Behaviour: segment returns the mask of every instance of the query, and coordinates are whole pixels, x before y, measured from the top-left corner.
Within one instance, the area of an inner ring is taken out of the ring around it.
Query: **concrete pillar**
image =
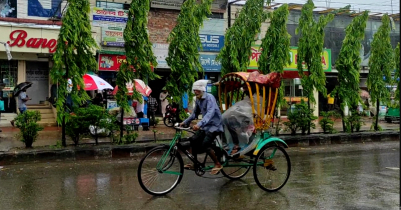
[[[17,84],[21,83],[26,81],[26,62],[23,60],[19,60],[18,63],[17,81]]]

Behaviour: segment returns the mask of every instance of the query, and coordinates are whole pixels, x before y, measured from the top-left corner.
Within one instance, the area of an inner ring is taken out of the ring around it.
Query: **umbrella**
[[[109,89],[113,89],[113,87],[111,85],[101,78],[97,76],[93,75],[85,74],[83,77],[85,86],[85,90],[100,90]]]
[[[27,89],[32,86],[32,83],[30,82],[25,82],[21,83],[16,86],[15,87],[13,93],[14,96],[18,96],[21,91],[21,90],[26,89]]]
[[[370,98],[370,94],[366,91],[365,90],[361,90],[360,93],[361,98]]]
[[[133,89],[135,83],[135,88],[138,92],[144,96],[148,97],[151,93],[152,92],[151,88],[142,81],[143,80],[138,79],[134,79],[134,84],[131,82],[127,83],[126,86],[128,90],[128,95],[132,95],[133,93]],[[118,86],[117,86],[114,88],[113,95],[116,95],[118,90]]]

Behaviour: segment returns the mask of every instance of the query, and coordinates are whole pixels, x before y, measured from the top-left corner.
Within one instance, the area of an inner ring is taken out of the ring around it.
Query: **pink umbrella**
[[[133,93],[133,86],[135,83],[135,88],[138,92],[144,96],[148,97],[151,93],[152,92],[151,88],[142,81],[143,80],[138,79],[134,79],[134,84],[131,82],[126,84],[126,86],[128,90],[128,95],[132,95]],[[117,86],[114,88],[113,95],[116,95],[118,90],[118,86]]]
[[[100,90],[109,89],[113,89],[113,87],[111,85],[101,78],[97,76],[93,75],[85,74],[83,77],[85,86],[85,90]]]

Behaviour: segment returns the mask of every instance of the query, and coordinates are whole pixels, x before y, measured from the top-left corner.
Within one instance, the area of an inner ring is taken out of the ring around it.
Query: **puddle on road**
[[[400,168],[394,167],[386,167],[386,169],[395,170],[400,170]]]

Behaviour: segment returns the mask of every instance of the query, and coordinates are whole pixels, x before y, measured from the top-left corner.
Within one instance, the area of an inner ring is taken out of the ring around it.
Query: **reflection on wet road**
[[[322,148],[317,147],[310,149],[321,151],[312,155],[297,150],[289,150],[292,163],[292,171],[288,184],[278,192],[272,193],[265,192],[256,185],[253,178],[252,171],[240,181],[230,181],[225,178],[217,178],[209,176],[205,178],[198,177],[191,171],[185,171],[184,177],[180,185],[166,197],[154,197],[147,194],[140,188],[136,175],[138,160],[109,160],[20,164],[5,166],[0,170],[0,209],[39,209],[43,210],[52,209],[62,210],[67,209],[172,209],[310,209],[399,209],[399,185],[400,181],[399,142],[380,144],[381,150],[372,150],[372,145],[353,145],[360,151],[354,151],[347,146],[347,150],[343,150],[341,146],[337,152],[324,153]]]

